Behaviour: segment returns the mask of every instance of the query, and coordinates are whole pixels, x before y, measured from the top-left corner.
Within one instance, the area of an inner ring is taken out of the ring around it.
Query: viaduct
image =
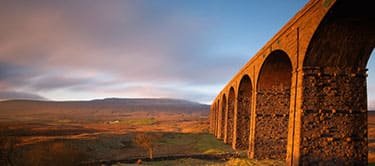
[[[234,148],[248,150],[248,158],[285,160],[288,165],[367,165],[368,155],[367,92],[367,73],[366,64],[375,45],[375,9],[370,0],[311,0],[270,40],[250,59],[219,93],[212,103],[210,110],[210,132]]]

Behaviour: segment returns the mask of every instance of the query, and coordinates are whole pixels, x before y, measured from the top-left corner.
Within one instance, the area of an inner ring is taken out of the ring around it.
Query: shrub
[[[144,149],[148,151],[149,157],[151,159],[153,159],[153,150],[155,146],[155,142],[162,137],[160,134],[141,133],[140,133],[138,133],[134,138],[134,142],[138,145]]]

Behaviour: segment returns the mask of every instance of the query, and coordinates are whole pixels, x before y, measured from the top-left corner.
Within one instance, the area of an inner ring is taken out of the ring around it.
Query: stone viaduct
[[[311,0],[268,42],[260,49],[220,92],[212,103],[210,113],[210,132],[226,143],[231,144],[234,149],[246,149],[250,158],[263,159],[274,159],[285,160],[288,165],[367,165],[368,153],[367,96],[367,73],[366,64],[375,45],[375,12],[371,1],[339,0]]]

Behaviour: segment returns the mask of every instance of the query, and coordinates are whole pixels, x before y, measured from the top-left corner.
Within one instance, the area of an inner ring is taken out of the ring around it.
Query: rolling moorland
[[[239,165],[243,164],[250,165],[283,165],[284,161],[266,160],[251,160],[246,158],[246,151],[236,151],[231,149],[230,145],[224,144],[208,133],[208,122],[209,106],[183,100],[167,99],[124,99],[111,98],[102,100],[59,102],[47,101],[37,101],[17,100],[0,102],[0,162],[6,165],[136,165],[141,162],[145,165]],[[368,120],[369,132],[369,162],[375,163],[375,112],[370,111]],[[149,140],[148,145],[136,140],[141,136],[145,136],[143,140]],[[152,152],[152,161],[149,154],[150,147]]]

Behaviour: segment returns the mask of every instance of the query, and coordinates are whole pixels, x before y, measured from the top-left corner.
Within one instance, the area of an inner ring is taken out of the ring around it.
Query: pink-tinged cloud
[[[195,96],[191,94],[172,88],[161,88],[159,85],[190,86],[206,85],[230,78],[222,76],[232,74],[239,65],[233,65],[227,62],[239,61],[238,56],[229,57],[221,56],[208,56],[209,51],[203,51],[211,41],[207,39],[209,30],[216,27],[205,18],[189,15],[175,11],[175,14],[163,13],[156,14],[148,12],[143,3],[116,1],[112,3],[104,3],[100,1],[89,3],[85,2],[67,1],[67,3],[37,1],[36,3],[22,2],[10,2],[0,5],[0,35],[0,86],[6,90],[21,90],[31,93],[37,92],[47,96],[56,92],[62,95],[61,91],[90,92],[94,91],[108,95],[159,97],[178,97]],[[129,88],[128,84],[138,85],[138,88]],[[205,100],[209,100],[215,94],[212,92]],[[149,82],[153,82],[145,87],[139,86]],[[115,91],[108,93],[110,89],[116,89]],[[121,87],[125,89],[117,89],[116,87]],[[217,75],[218,71],[223,75]],[[201,96],[205,94],[195,94]]]
[[[97,0],[66,0],[62,1],[54,0],[9,0],[0,2],[0,91],[40,95],[50,99],[89,99],[109,97],[164,97],[189,99],[209,103],[221,89],[232,77],[281,27],[290,18],[305,4],[307,0],[295,2],[275,1],[267,1],[256,3],[249,1],[211,1],[191,0],[185,1],[153,0],[111,0],[107,1]],[[373,107],[373,102],[375,91],[371,89],[373,83],[369,83],[369,107]],[[369,61],[369,74],[370,78],[375,61]],[[375,82],[372,78],[368,82]]]
[[[368,110],[372,110],[375,111],[375,100],[368,100]]]

